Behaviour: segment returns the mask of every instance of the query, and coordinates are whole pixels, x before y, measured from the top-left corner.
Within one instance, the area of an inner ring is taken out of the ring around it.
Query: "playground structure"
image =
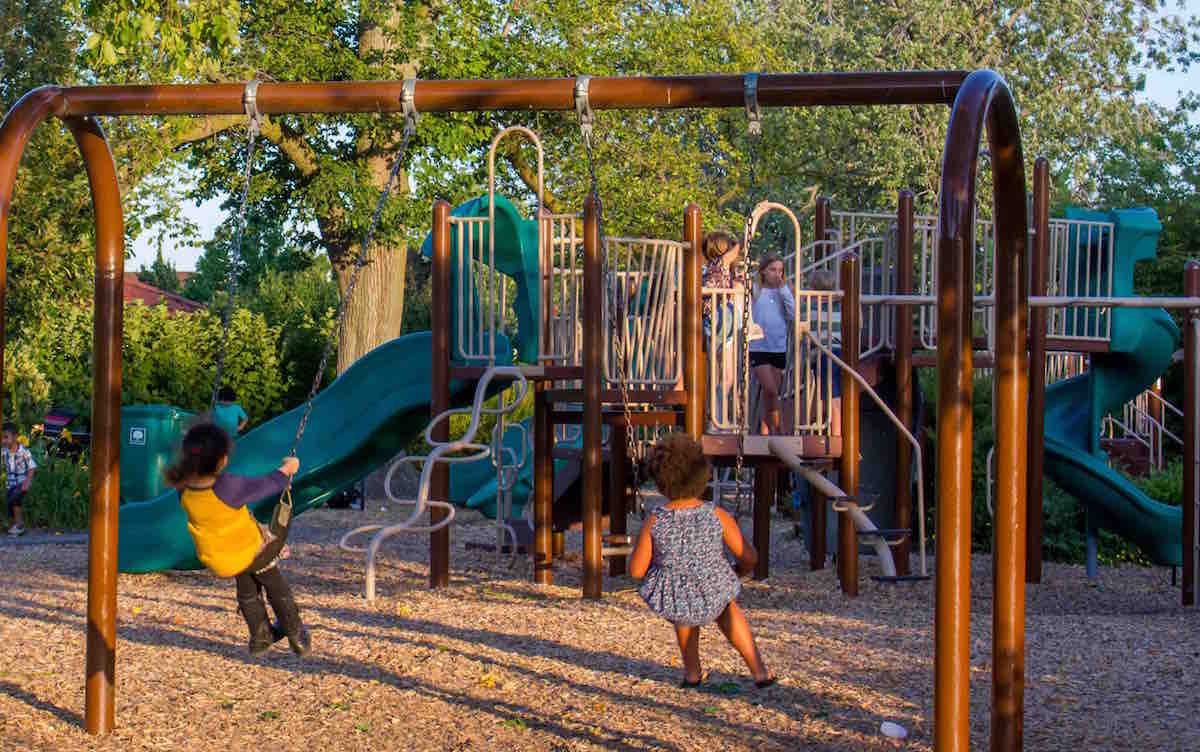
[[[937,304],[938,452],[937,596],[935,646],[935,743],[939,749],[967,749],[968,712],[971,467],[970,400],[974,349],[975,167],[985,121],[996,186],[994,244],[991,340],[996,381],[997,468],[992,721],[992,748],[1013,749],[1021,744],[1027,419],[1040,420],[1037,390],[1028,411],[1027,319],[1032,310],[1098,306],[1200,308],[1200,265],[1189,266],[1184,299],[1157,301],[1122,297],[1056,298],[1029,295],[1024,169],[1013,101],[1001,78],[988,71],[970,73],[808,74],[576,80],[305,84],[263,84],[256,104],[263,113],[547,109],[589,111],[593,107],[732,107],[894,104],[952,103],[936,228],[935,295],[880,291],[877,301],[860,294],[859,256],[843,256],[841,339],[855,342],[860,304],[896,305],[895,320],[910,321],[915,307]],[[678,421],[716,455],[753,462],[840,461],[842,496],[855,496],[858,460],[858,348],[848,347],[842,356],[840,449],[835,451],[831,406],[817,433],[802,433],[808,423],[793,422],[791,435],[770,440],[704,431],[703,380],[698,252],[701,222],[695,206],[685,211],[679,291],[675,298],[678,371],[644,367],[649,383],[639,389],[620,367],[615,390],[604,367],[606,347],[600,312],[636,309],[630,287],[607,285],[598,197],[593,193],[583,206],[579,364],[535,364],[518,368],[535,387],[535,577],[549,582],[552,424],[582,423],[585,595],[599,595],[603,544],[600,528],[602,423],[613,424],[612,461],[619,474],[626,437],[636,424]],[[121,339],[122,216],[112,157],[96,115],[233,114],[243,112],[243,86],[42,88],[26,96],[9,113],[0,132],[0,255],[6,247],[8,210],[17,163],[34,127],[52,115],[68,123],[84,156],[96,210],[97,244],[92,511],[90,527],[86,729],[104,733],[114,725],[114,697]],[[435,301],[430,375],[434,416],[450,410],[453,384],[481,378],[493,365],[451,364],[452,321],[449,295]],[[1196,403],[1190,390],[1185,412],[1184,596],[1189,603],[1195,579]],[[434,211],[435,290],[451,291],[450,205],[439,201]],[[431,533],[431,582],[446,584],[448,536],[444,527]],[[1048,228],[1048,181],[1044,162],[1035,173],[1034,225]],[[1185,339],[1188,383],[1195,385],[1200,326],[1192,313]],[[851,547],[858,545],[853,534],[843,537],[843,584],[853,582]],[[431,499],[445,499],[445,466],[430,470]],[[1037,232],[1032,274],[1036,286],[1049,231]],[[911,353],[911,327],[895,327],[896,355]],[[773,473],[757,473],[755,496],[769,503]],[[500,331],[486,337],[488,362],[504,353]],[[623,360],[629,361],[626,325],[615,327]],[[543,303],[537,319],[545,333],[556,315]],[[900,243],[912,237],[911,201],[907,218],[901,217]],[[887,327],[868,314],[866,330],[884,336]],[[665,302],[667,293],[638,285],[640,293]],[[444,420],[430,434],[431,441],[446,442]],[[1034,362],[1044,357],[1045,342],[1031,341]],[[375,420],[413,413],[398,405]],[[630,403],[650,405],[633,419]],[[804,341],[822,344],[820,330]],[[1030,468],[1028,480],[1040,479],[1040,469]],[[432,509],[431,526],[444,517]],[[581,410],[557,409],[575,403]]]

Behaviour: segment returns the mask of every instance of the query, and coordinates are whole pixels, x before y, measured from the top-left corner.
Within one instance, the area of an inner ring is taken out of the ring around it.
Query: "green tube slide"
[[[1121,474],[1109,467],[1100,445],[1101,421],[1150,386],[1170,365],[1181,334],[1169,315],[1162,309],[1117,309],[1106,315],[1093,310],[1068,317],[1068,335],[1081,331],[1086,318],[1111,315],[1111,342],[1109,352],[1093,354],[1088,373],[1047,387],[1045,422],[1045,466],[1048,476],[1083,503],[1092,522],[1135,543],[1155,564],[1177,566],[1182,563],[1181,508],[1157,503]],[[1154,259],[1160,225],[1152,209],[1135,209],[1103,213],[1068,210],[1067,217],[1114,222],[1116,233],[1112,274],[1114,296],[1133,295],[1133,266],[1139,261]],[[1086,238],[1072,238],[1071,254],[1086,252]],[[1101,266],[1091,272],[1099,278],[1111,271]],[[1067,269],[1088,268],[1074,263],[1069,259]]]

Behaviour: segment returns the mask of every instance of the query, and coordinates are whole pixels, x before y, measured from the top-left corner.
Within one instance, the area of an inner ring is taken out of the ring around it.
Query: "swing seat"
[[[872,540],[875,538],[881,538],[890,546],[898,545],[911,536],[911,531],[906,529],[889,529],[880,528],[873,530],[864,530],[856,531],[857,537],[861,540]]]
[[[878,582],[888,584],[894,584],[908,582],[917,582],[926,581],[931,579],[931,575],[899,575],[895,576],[873,575],[871,579]]]

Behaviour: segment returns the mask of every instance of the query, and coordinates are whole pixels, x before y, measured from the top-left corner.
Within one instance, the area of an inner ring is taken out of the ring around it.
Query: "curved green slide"
[[[293,483],[294,512],[298,514],[319,504],[391,459],[428,426],[431,389],[431,334],[423,332],[404,336],[381,345],[357,361],[316,397],[307,427],[297,452],[302,466]],[[130,573],[200,568],[177,493],[172,490],[149,500],[123,504],[119,514],[119,571]],[[516,281],[518,293],[513,301],[520,329],[514,343],[498,332],[496,346],[497,362],[510,362],[514,349],[524,361],[537,359],[537,285],[538,251],[536,222],[522,219],[511,202],[497,195],[495,249],[497,267]],[[283,414],[239,437],[230,460],[229,472],[248,475],[265,474],[276,468],[292,444],[304,407]],[[495,474],[489,458],[473,463],[451,465],[451,501],[494,508]],[[475,383],[455,381],[451,386],[453,404],[470,404]],[[454,210],[457,216],[487,216],[487,198],[472,200]],[[263,498],[251,506],[257,519],[269,521],[276,498]],[[529,483],[520,483],[514,492],[514,506],[522,503]],[[425,240],[426,256],[431,244]]]
[[[1112,310],[1110,352],[1092,354],[1089,372],[1046,388],[1045,440],[1045,470],[1057,484],[1080,500],[1097,526],[1112,531],[1135,543],[1156,565],[1182,565],[1181,508],[1157,503],[1121,474],[1109,467],[1100,445],[1101,420],[1108,412],[1117,411],[1156,380],[1170,365],[1181,334],[1164,309],[1116,309]],[[1116,233],[1112,274],[1114,297],[1133,295],[1133,268],[1138,261],[1154,259],[1161,225],[1151,209],[1136,209],[1101,213],[1070,209],[1067,218],[1115,222]],[[1081,329],[1085,316],[1093,319],[1100,314],[1094,308],[1077,316]],[[1083,252],[1082,243],[1075,237],[1071,254]],[[1069,259],[1068,269],[1086,268]],[[1092,270],[1093,275],[1106,275],[1109,269]]]
[[[425,331],[401,337],[381,345],[360,359],[317,396],[297,453],[302,465],[292,485],[294,512],[298,514],[319,504],[391,459],[428,425],[431,390],[431,334]],[[172,490],[147,501],[124,504],[120,509],[118,566],[121,572],[143,572],[200,567],[177,492]],[[230,459],[229,472],[258,476],[274,470],[291,448],[304,406],[283,414],[239,437]],[[450,387],[456,404],[470,403],[474,390],[474,382],[455,381]],[[267,523],[277,498],[268,496],[252,506],[255,516]]]

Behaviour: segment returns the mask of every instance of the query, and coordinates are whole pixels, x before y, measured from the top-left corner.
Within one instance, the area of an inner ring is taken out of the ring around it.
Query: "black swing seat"
[[[889,584],[893,584],[907,582],[917,582],[930,580],[932,576],[926,575],[902,575],[895,576],[873,575],[871,579],[878,582]]]
[[[872,538],[879,537],[890,542],[897,542],[911,535],[911,531],[907,529],[891,529],[879,528],[874,530],[866,530],[856,531],[856,535],[860,538]]]

